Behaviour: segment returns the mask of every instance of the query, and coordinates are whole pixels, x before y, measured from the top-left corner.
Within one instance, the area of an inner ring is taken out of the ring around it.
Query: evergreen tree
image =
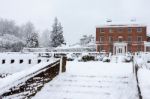
[[[37,33],[30,33],[32,34],[28,35],[26,43],[26,47],[33,48],[35,48],[39,46],[38,35]]]
[[[57,47],[63,45],[61,44],[65,44],[64,41],[65,43],[63,33],[63,26],[62,28],[60,21],[59,23],[57,18],[55,18],[54,23],[52,27],[52,29],[50,37],[50,46],[53,47]]]

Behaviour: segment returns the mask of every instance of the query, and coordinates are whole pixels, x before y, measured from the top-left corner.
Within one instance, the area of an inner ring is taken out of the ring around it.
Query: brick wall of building
[[[96,47],[98,52],[103,50],[107,52],[113,52],[113,44],[116,42],[127,42],[128,44],[128,51],[131,52],[144,51],[144,45],[143,41],[147,41],[146,30],[146,26],[142,26],[136,25],[138,26],[132,26],[132,25],[130,26],[126,25],[128,26],[123,25],[119,26],[120,25],[116,26],[116,25],[114,26],[107,26],[97,27],[96,30],[96,41],[97,47]],[[142,37],[142,41],[141,39]],[[131,42],[130,40],[131,38]]]

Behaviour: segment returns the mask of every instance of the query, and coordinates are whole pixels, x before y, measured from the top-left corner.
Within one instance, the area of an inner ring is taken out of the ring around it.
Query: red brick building
[[[130,24],[132,25],[108,25],[96,27],[96,49],[98,52],[102,51],[111,52],[115,54],[130,52],[133,52],[144,51],[144,41],[147,41],[147,34],[146,36],[147,31],[147,27],[144,25]]]

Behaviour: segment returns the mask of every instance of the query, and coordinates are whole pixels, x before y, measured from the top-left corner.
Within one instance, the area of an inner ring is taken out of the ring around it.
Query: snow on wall
[[[39,64],[35,65],[32,67],[24,70],[20,72],[15,73],[6,77],[7,78],[0,79],[0,94],[2,94],[2,93],[7,91],[8,89],[9,91],[9,87],[10,88],[17,85],[22,82],[22,83],[26,81],[28,79],[32,77],[40,72],[41,72],[43,71],[38,71],[41,69],[59,60],[57,59],[53,59],[55,60],[52,60],[48,62],[43,62]],[[43,70],[44,72],[44,69]]]
[[[50,58],[39,57],[39,54],[37,53],[0,53],[0,74],[4,73],[8,74],[6,73],[10,74],[21,71],[25,69],[29,68],[39,63],[37,62],[41,60],[41,62],[46,62],[52,59]],[[32,63],[29,63],[29,61],[30,59],[31,60],[30,62]],[[12,64],[11,61],[14,61]],[[21,59],[22,61],[20,64]],[[2,62],[5,61],[4,63]]]

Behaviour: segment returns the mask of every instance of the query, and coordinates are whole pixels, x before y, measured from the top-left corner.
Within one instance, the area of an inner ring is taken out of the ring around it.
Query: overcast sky
[[[91,34],[95,35],[95,27],[98,25],[107,24],[105,23],[107,19],[112,19],[112,23],[120,23],[125,24],[130,23],[131,18],[132,19],[136,19],[138,21],[135,23],[145,24],[149,26],[150,24],[150,0],[0,0],[0,16],[1,18],[5,18],[15,20],[17,24],[21,24],[25,23],[29,21],[33,22],[36,27],[40,32],[46,29],[47,28],[51,29],[51,26],[53,22],[55,16],[57,16],[59,20],[62,24],[64,28],[64,33],[66,41],[70,44],[78,41],[81,36],[85,34]]]

